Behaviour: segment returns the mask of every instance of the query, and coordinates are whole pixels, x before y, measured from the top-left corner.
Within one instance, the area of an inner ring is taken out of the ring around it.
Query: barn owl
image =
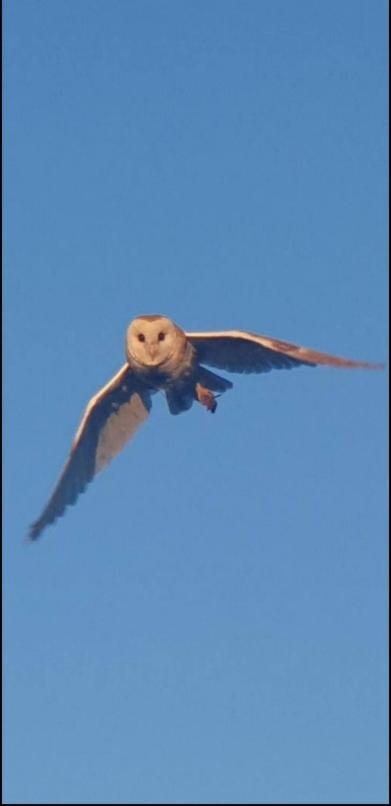
[[[163,315],[142,315],[131,321],[126,334],[126,362],[108,383],[92,397],[85,410],[71,447],[70,453],[53,493],[39,518],[30,527],[30,537],[35,540],[46,527],[62,515],[67,506],[74,503],[94,477],[123,447],[147,418],[151,408],[151,397],[155,392],[164,391],[170,413],[176,415],[189,409],[195,400],[213,414],[217,406],[216,397],[232,387],[231,381],[216,374],[204,365],[230,372],[243,373],[261,373],[276,369],[289,369],[301,365],[313,366],[319,364],[333,367],[377,369],[381,365],[341,358],[254,333],[238,330],[202,332],[185,332],[173,321]]]

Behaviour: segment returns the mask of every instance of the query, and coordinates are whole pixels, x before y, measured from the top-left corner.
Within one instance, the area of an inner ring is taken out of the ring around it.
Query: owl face
[[[178,346],[177,342],[178,336],[181,332],[169,318],[158,315],[140,316],[133,320],[128,328],[126,340],[126,349],[128,360],[134,361],[139,365],[146,367],[157,367],[167,362],[175,352]]]

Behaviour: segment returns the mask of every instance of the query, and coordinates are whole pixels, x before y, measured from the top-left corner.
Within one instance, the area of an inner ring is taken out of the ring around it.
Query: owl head
[[[177,327],[173,321],[163,315],[146,315],[135,318],[129,326],[126,336],[126,353],[129,363],[135,362],[144,367],[157,367],[168,361],[175,352],[178,346],[178,338],[183,337],[182,331]]]

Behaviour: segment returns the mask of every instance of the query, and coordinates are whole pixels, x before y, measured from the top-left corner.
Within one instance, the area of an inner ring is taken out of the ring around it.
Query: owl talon
[[[197,401],[203,405],[212,413],[216,412],[217,404],[216,399],[212,392],[208,389],[204,387],[199,383],[197,383],[195,388]]]

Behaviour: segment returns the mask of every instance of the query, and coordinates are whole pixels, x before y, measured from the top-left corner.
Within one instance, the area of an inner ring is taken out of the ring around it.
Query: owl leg
[[[200,383],[196,383],[195,388],[195,393],[197,401],[206,407],[208,411],[215,412],[217,407],[217,403],[214,394],[210,390],[205,387],[203,387]]]

